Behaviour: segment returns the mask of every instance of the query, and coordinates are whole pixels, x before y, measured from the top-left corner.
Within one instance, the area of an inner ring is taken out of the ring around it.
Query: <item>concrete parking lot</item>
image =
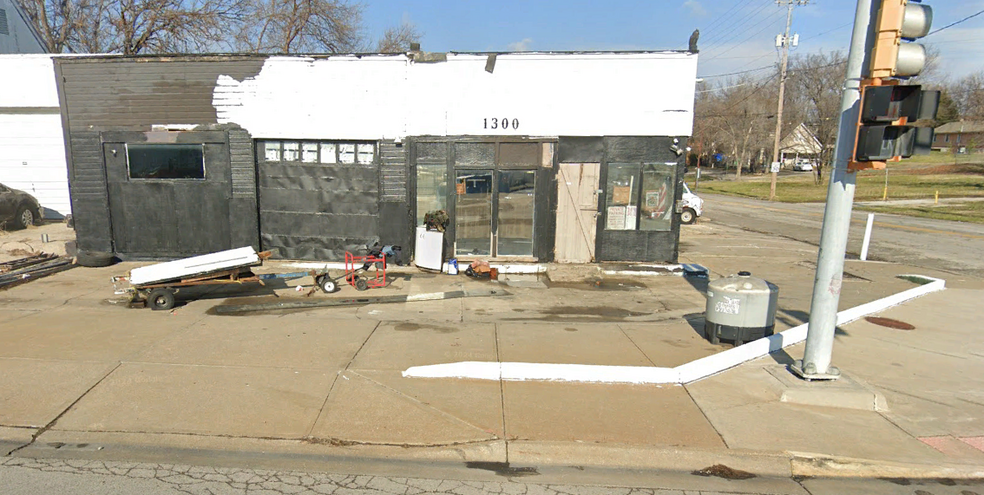
[[[675,275],[605,275],[603,266],[549,266],[547,276],[481,281],[402,268],[393,272],[391,286],[358,295],[418,294],[448,290],[497,288],[508,295],[221,316],[209,312],[220,304],[352,297],[356,292],[349,286],[332,295],[294,291],[295,283],[311,284],[310,277],[260,289],[241,287],[205,293],[168,312],[116,305],[110,278],[140,264],[125,263],[105,268],[77,268],[0,292],[0,443],[5,456],[204,460],[250,458],[265,465],[294,466],[322,456],[508,462],[518,465],[601,465],[689,470],[719,463],[767,475],[822,474],[841,469],[883,476],[979,476],[984,460],[984,349],[974,334],[983,285],[979,279],[919,269],[918,274],[946,278],[948,289],[884,311],[883,315],[913,324],[915,331],[895,330],[861,320],[838,329],[833,362],[845,371],[848,393],[868,393],[878,403],[862,408],[803,402],[803,386],[788,378],[784,366],[803,352],[801,344],[685,386],[407,378],[401,372],[412,366],[470,361],[552,363],[671,367],[730,348],[701,339],[704,282]],[[816,248],[801,242],[703,223],[684,229],[681,261],[706,265],[713,279],[745,269],[780,286],[777,332],[807,321]],[[847,262],[841,308],[865,303],[914,286],[900,275],[914,272],[903,264]],[[283,262],[266,263],[263,272],[297,271]]]

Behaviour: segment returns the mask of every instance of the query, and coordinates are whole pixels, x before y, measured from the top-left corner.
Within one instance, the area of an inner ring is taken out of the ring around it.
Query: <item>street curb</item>
[[[806,340],[809,323],[805,323],[788,330],[769,336],[672,368],[645,366],[620,366],[510,362],[484,362],[472,361],[410,367],[401,376],[413,378],[464,378],[490,380],[525,381],[549,381],[595,383],[662,384],[687,384],[700,380]],[[945,289],[945,280],[919,275],[899,275],[927,281],[922,285],[867,303],[837,313],[836,326],[843,325],[927,294]]]
[[[973,465],[925,465],[842,457],[808,453],[613,444],[594,444],[578,442],[514,440],[507,443],[501,440],[442,446],[355,445],[314,443],[293,439],[271,439],[193,435],[48,431],[32,444],[17,451],[15,457],[29,458],[107,460],[126,462],[166,462],[197,465],[235,467],[246,463],[255,468],[300,470],[337,471],[369,461],[393,468],[406,463],[424,463],[429,466],[459,468],[470,462],[482,462],[523,467],[562,467],[641,470],[672,474],[690,475],[695,471],[717,465],[751,473],[761,478],[890,478],[923,479],[984,479],[984,467]]]
[[[887,461],[882,461],[802,453],[791,453],[792,476],[835,478],[851,477],[856,478],[890,478],[935,479],[947,478],[956,479],[984,479],[984,467],[979,465],[937,464],[930,465],[922,464],[909,464]]]

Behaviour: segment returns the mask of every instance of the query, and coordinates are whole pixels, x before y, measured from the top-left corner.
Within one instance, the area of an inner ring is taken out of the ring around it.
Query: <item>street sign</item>
[[[781,163],[777,161],[778,162],[772,162],[771,167],[771,173],[777,173],[780,171]]]

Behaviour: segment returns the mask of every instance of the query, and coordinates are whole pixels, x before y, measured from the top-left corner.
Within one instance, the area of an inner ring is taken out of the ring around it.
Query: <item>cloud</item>
[[[707,10],[696,0],[686,0],[681,7],[688,10],[689,14],[692,16],[702,17],[708,14]]]
[[[529,51],[533,42],[532,38],[525,38],[520,41],[511,43],[507,45],[509,51]]]

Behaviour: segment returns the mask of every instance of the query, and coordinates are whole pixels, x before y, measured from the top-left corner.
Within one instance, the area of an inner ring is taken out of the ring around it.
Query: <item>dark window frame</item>
[[[205,143],[130,143],[124,143],[124,151],[126,155],[127,180],[146,181],[204,181],[208,179],[208,173],[206,168],[205,147]],[[154,147],[165,148],[178,146],[187,148],[196,147],[200,150],[201,162],[201,177],[148,177],[134,176],[131,160],[131,146],[152,148]]]

